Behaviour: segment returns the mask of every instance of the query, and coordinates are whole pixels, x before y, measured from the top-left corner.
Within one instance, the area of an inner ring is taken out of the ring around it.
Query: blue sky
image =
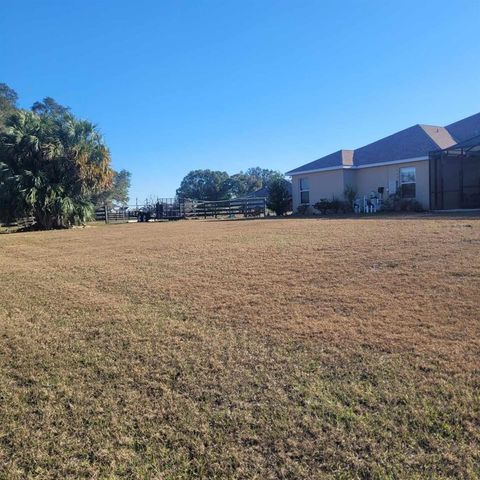
[[[187,171],[199,168],[221,169],[233,173],[254,165],[286,171],[341,148],[355,148],[416,123],[447,124],[479,111],[480,83],[479,1],[359,1],[247,0],[107,1],[4,1],[0,21],[0,81],[11,85],[20,95],[20,105],[26,107],[47,95],[72,108],[77,115],[98,123],[111,149],[115,169],[127,168],[133,175],[131,197],[172,196]]]

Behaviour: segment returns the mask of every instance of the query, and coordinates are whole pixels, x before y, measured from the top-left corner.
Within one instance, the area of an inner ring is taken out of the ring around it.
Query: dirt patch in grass
[[[159,478],[475,478],[479,477],[480,419],[480,219],[451,217],[387,218],[372,219],[296,220],[139,224],[0,236],[0,478]]]

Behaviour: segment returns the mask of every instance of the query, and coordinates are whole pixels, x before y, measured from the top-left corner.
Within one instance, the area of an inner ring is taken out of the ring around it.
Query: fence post
[[[265,218],[266,216],[266,200],[264,197],[263,202],[263,214]]]
[[[108,209],[106,203],[104,205],[105,222],[107,225],[108,223]]]

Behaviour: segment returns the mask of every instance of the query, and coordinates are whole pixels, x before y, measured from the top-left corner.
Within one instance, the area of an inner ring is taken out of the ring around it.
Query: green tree
[[[262,187],[262,183],[261,179],[256,176],[245,174],[247,173],[240,172],[240,173],[232,175],[229,180],[229,188],[230,192],[233,197],[240,197],[246,195],[255,191]]]
[[[280,176],[284,177],[281,172],[276,171],[268,169],[264,169],[260,167],[252,167],[246,170],[245,175],[252,177],[256,177],[261,183],[260,188],[268,185],[270,181],[275,177]]]
[[[89,122],[77,119],[69,113],[60,116],[55,113],[45,112],[40,115],[27,111],[19,111],[7,118],[5,131],[0,133],[0,190],[4,192],[3,205],[16,215],[34,216],[38,228],[46,229],[64,227],[84,222],[90,218],[93,211],[91,196],[111,188],[113,174],[110,164],[110,153],[96,127]]]
[[[17,103],[18,97],[17,93],[5,83],[0,83],[0,128],[1,130],[7,116],[11,115],[15,111],[17,107]]]
[[[288,182],[280,175],[276,175],[271,178],[268,184],[268,189],[269,191],[267,201],[267,207],[272,210],[278,215],[285,215],[291,208],[292,200],[290,192],[288,188]]]
[[[131,184],[131,173],[124,169],[117,171],[113,171],[113,177],[111,187],[107,190],[93,197],[93,202],[97,205],[102,205],[106,204],[110,206],[114,204],[127,204],[129,200],[129,191]]]
[[[111,191],[111,198],[113,202],[118,203],[124,204],[128,203],[129,199],[129,191],[131,184],[131,172],[123,169],[118,172],[114,171],[112,186]]]
[[[18,96],[16,92],[5,83],[0,83],[0,110],[4,111],[5,110],[11,110],[16,108],[16,104],[18,100]]]
[[[199,200],[210,200],[210,201],[227,199],[231,197],[231,191],[230,187],[229,176],[226,172],[207,170],[197,170],[189,172],[184,178],[176,192],[178,197]]]
[[[45,97],[41,102],[37,101],[32,105],[31,110],[38,115],[63,116],[64,116],[70,113],[70,108],[63,106],[50,97]]]

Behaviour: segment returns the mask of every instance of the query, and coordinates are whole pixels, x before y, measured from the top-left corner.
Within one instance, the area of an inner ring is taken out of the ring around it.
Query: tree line
[[[34,217],[35,228],[46,229],[67,227],[85,222],[93,218],[95,204],[127,203],[131,176],[130,172],[123,170],[116,172],[111,166],[110,152],[97,126],[89,121],[77,118],[69,108],[59,104],[51,96],[36,102],[27,110],[18,108],[18,94],[6,84],[0,82],[0,222],[5,223],[26,217]]]
[[[198,170],[191,171],[185,176],[176,192],[178,197],[191,199],[212,201],[225,200],[247,196],[261,189],[267,198],[267,207],[279,215],[283,215],[290,209],[291,201],[291,186],[282,173],[274,170],[253,167],[230,176],[226,171]]]

